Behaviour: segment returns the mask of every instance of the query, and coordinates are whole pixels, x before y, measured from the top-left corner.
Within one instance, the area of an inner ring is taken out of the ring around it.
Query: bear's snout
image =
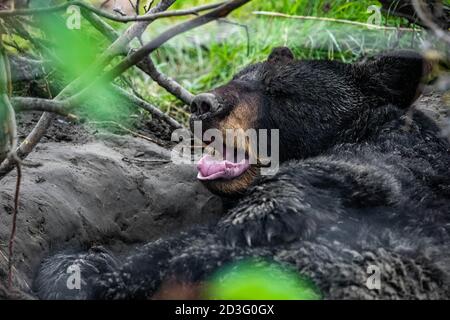
[[[215,113],[219,108],[219,103],[215,95],[211,93],[203,93],[196,96],[191,103],[190,109],[193,116],[199,117],[202,116]]]

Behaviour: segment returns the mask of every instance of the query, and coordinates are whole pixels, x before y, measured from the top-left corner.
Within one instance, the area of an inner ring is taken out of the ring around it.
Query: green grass
[[[367,23],[372,13],[367,11],[370,6],[380,6],[379,1],[369,0],[254,0],[243,7],[233,12],[227,21],[235,23],[215,22],[178,36],[153,53],[153,58],[159,70],[174,78],[190,91],[196,93],[205,91],[227,82],[239,70],[249,64],[265,59],[274,46],[289,46],[300,59],[336,59],[346,62],[351,62],[363,56],[387,49],[417,47],[422,35],[420,33],[375,30],[362,26],[345,24],[337,22],[317,21],[256,15],[254,11],[268,11],[297,16],[308,16],[338,19]],[[135,70],[128,70],[123,77],[133,84],[133,89],[143,97],[158,106],[181,122],[186,123],[189,116],[187,107],[152,81]],[[164,30],[188,18],[185,17],[158,20],[151,25],[143,37],[144,42],[148,41]],[[107,45],[102,37],[94,28],[83,22],[82,35],[95,44],[94,49],[101,53]],[[178,0],[171,9],[189,8],[193,6],[216,2],[221,0]],[[382,15],[381,26],[405,27],[409,24],[403,19]],[[76,61],[80,50],[73,49],[74,43],[62,46],[62,52],[72,58],[63,60]],[[115,28],[123,30],[126,26],[119,23],[111,23]],[[85,70],[85,64],[72,64],[78,69]],[[87,66],[91,59],[86,55]],[[51,0],[38,0],[45,2]]]
[[[409,32],[371,30],[365,27],[351,25],[334,22],[310,21],[278,17],[269,17],[252,14],[256,11],[270,11],[293,15],[323,17],[348,20],[366,23],[372,14],[366,10],[372,5],[381,6],[377,1],[363,1],[338,0],[333,1],[319,0],[315,1],[303,0],[296,1],[290,0],[265,1],[255,0],[237,10],[229,17],[230,21],[236,22],[247,26],[249,33],[249,39],[247,39],[245,28],[221,22],[213,23],[177,37],[152,55],[159,69],[177,80],[193,93],[201,92],[227,82],[239,69],[251,63],[265,59],[274,46],[288,45],[300,59],[338,59],[348,63],[365,55],[391,48],[407,48],[418,45],[420,34]],[[142,79],[134,82],[139,93],[184,123],[188,118],[187,107],[151,81]],[[152,25],[145,38],[150,40],[154,34],[182,20],[178,18],[158,21]],[[408,27],[407,20],[382,15],[381,26]],[[172,9],[179,9],[214,2],[199,0],[183,0],[176,3]],[[134,72],[129,78],[136,77]]]

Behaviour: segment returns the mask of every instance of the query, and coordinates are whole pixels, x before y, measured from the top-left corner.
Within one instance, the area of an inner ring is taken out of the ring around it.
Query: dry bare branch
[[[187,90],[176,81],[164,74],[159,71],[154,64],[150,56],[148,56],[138,63],[137,62],[137,66],[152,78],[156,82],[170,93],[188,105],[193,101],[194,95]]]
[[[151,41],[146,44],[138,50],[132,53],[114,67],[92,82],[91,85],[72,98],[81,100],[89,96],[91,88],[95,88],[98,83],[108,83],[127,70],[138,63],[163,44],[174,37],[178,35],[215,20],[226,16],[231,12],[252,0],[232,0],[206,14],[179,24],[167,30]]]
[[[46,99],[27,97],[15,97],[10,100],[16,112],[31,111],[42,111],[56,114],[67,117],[74,120],[79,117],[69,112],[79,105],[72,105],[66,100],[58,101],[50,99]],[[130,104],[135,105],[144,109],[154,116],[166,122],[174,128],[181,128],[182,126],[175,120],[167,115],[155,106],[137,97],[118,86],[113,85],[113,92]]]
[[[17,226],[17,220],[19,205],[19,200],[20,188],[22,177],[22,171],[20,162],[16,160],[15,167],[16,165],[17,174],[15,191],[14,200],[14,206],[12,224],[10,236],[8,244],[8,286],[10,290],[12,289],[13,277],[13,268],[14,246],[15,238]]]
[[[138,63],[136,66],[149,76],[162,87],[177,98],[189,105],[193,99],[194,95],[192,94],[182,86],[178,82],[164,74],[159,71],[154,64],[150,56],[148,56]],[[83,16],[98,30],[107,38],[112,41],[116,40],[120,36],[114,29],[101,19],[93,13],[88,11],[82,11]]]
[[[212,21],[226,16],[232,11],[245,4],[251,0],[232,0],[205,14],[177,25],[164,32],[138,50],[129,55],[117,65],[96,79],[97,74],[111,61],[113,57],[124,52],[131,40],[141,35],[153,20],[136,22],[131,26],[118,38],[113,42],[105,52],[98,59],[86,73],[65,87],[54,100],[59,101],[65,100],[70,106],[80,102],[85,97],[87,93],[99,83],[108,83],[125,71],[147,57],[152,52],[164,43],[177,35]],[[34,129],[30,133],[17,149],[17,155],[22,159],[30,153],[45,133],[55,116],[53,113],[44,112]],[[159,4],[148,12],[149,15],[166,10],[176,0],[162,0]],[[14,163],[7,159],[0,166],[0,178],[13,169]],[[68,98],[72,93],[81,91],[81,92]],[[137,101],[142,105],[142,101]],[[81,90],[84,87],[88,88]]]
[[[81,12],[82,16],[95,28],[104,36],[110,41],[112,42],[119,38],[120,34],[113,28],[107,23],[100,18],[94,13],[88,10],[86,10],[82,9]]]
[[[328,22],[337,23],[358,26],[376,30],[386,30],[397,31],[414,32],[418,31],[411,28],[397,27],[389,27],[372,24],[349,20],[332,18],[324,17],[308,16],[290,15],[277,12],[263,11],[254,11],[253,14],[257,15],[275,17],[292,18],[290,19],[306,20]]]
[[[14,108],[17,112],[28,111],[38,111],[49,112],[57,114],[64,116],[73,117],[67,111],[70,107],[66,101],[60,101],[49,99],[45,99],[29,97],[14,97],[10,99]]]
[[[146,110],[156,117],[168,123],[174,128],[180,128],[183,126],[177,122],[177,121],[166,114],[156,107],[142,99],[139,98],[134,95],[129,93],[120,87],[114,85],[114,91],[119,94],[119,96],[127,100],[131,103],[140,107]]]
[[[130,41],[143,33],[151,21],[140,21],[132,24],[105,52],[94,65],[91,72],[95,72],[109,61],[111,60],[115,53],[124,50]],[[44,112],[36,125],[17,149],[16,154],[20,159],[24,159],[34,148],[48,129],[56,115],[55,113]],[[83,81],[83,77],[79,77],[78,81],[76,80],[63,89],[55,99],[57,101],[64,100],[70,92],[74,92]],[[0,165],[0,180],[15,167],[15,163],[9,159],[5,159]],[[147,13],[151,14],[167,10],[176,0],[162,0],[159,4]]]
[[[86,10],[93,12],[99,16],[118,22],[122,22],[151,21],[161,18],[182,16],[189,15],[197,15],[198,13],[216,8],[223,4],[223,2],[213,4],[209,4],[182,10],[175,10],[167,12],[158,12],[144,15],[122,16],[115,15],[109,12],[95,7],[87,3],[80,1],[71,1],[59,5],[48,7],[29,9],[21,9],[0,11],[0,17],[22,16],[31,15],[38,15],[52,13],[64,10],[71,6],[77,6]]]

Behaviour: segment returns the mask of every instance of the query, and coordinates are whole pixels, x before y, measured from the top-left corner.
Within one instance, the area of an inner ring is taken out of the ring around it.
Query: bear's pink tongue
[[[204,155],[199,161],[197,165],[198,173],[197,179],[202,180],[214,180],[222,178],[225,179],[231,179],[239,176],[247,170],[250,166],[248,160],[244,159],[238,163],[231,162],[227,160],[219,160],[215,158],[210,155]]]

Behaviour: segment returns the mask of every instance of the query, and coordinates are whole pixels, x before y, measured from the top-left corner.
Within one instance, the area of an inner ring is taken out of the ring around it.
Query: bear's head
[[[197,95],[192,102],[190,123],[192,131],[196,121],[201,123],[202,134],[209,129],[217,129],[224,134],[223,154],[240,150],[245,152],[246,157],[252,155],[259,161],[257,149],[245,139],[236,139],[231,145],[227,145],[225,136],[227,129],[246,131],[250,129],[269,129],[278,129],[279,137],[278,149],[280,162],[292,159],[302,159],[318,155],[340,142],[358,142],[373,111],[389,105],[399,110],[408,108],[420,94],[420,83],[425,70],[424,60],[419,54],[409,51],[402,51],[384,54],[353,64],[347,64],[335,61],[326,61],[296,60],[291,50],[285,47],[273,49],[266,61],[250,65],[236,75],[229,83],[202,94]],[[239,161],[227,155],[226,160],[204,156],[198,165],[199,177],[212,192],[230,196],[241,194],[252,184],[259,175],[261,167],[260,161],[250,164],[246,159]],[[270,137],[267,141],[269,152],[273,148]]]

